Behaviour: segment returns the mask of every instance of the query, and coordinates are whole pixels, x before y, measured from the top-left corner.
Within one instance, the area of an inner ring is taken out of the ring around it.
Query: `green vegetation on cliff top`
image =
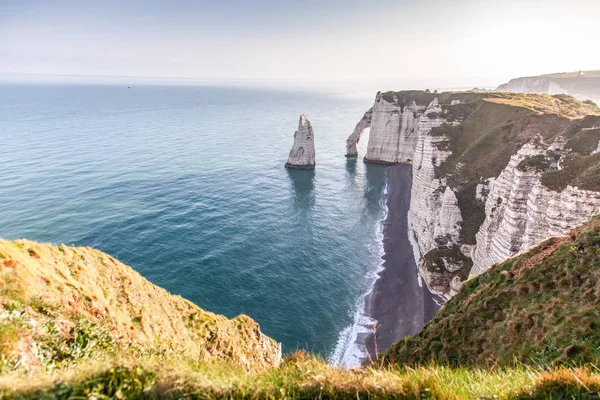
[[[485,273],[466,282],[460,292],[447,303],[433,320],[417,335],[403,339],[381,356],[381,365],[418,365],[431,362],[454,367],[509,367],[521,363],[540,366],[597,364],[600,359],[600,315],[598,303],[600,296],[600,215],[586,225],[573,231],[569,237],[550,239],[526,252],[495,265]]]
[[[521,146],[539,135],[547,142],[552,142],[558,134],[565,136],[568,129],[573,134],[597,123],[600,127],[600,118],[593,115],[600,115],[600,109],[594,104],[580,101],[570,96],[560,95],[505,93],[477,93],[478,97],[472,101],[464,101],[456,94],[449,100],[462,100],[459,104],[443,106],[446,110],[442,117],[455,124],[446,123],[432,130],[432,135],[448,137],[448,141],[438,145],[441,149],[450,151],[452,155],[436,169],[437,176],[446,178],[447,182],[456,192],[459,207],[464,218],[462,232],[463,242],[475,244],[475,236],[485,216],[483,202],[476,200],[475,192],[477,184],[482,183],[487,179],[497,177],[508,164],[511,156],[516,153]],[[579,141],[573,145],[580,148],[593,142],[587,130],[585,134],[579,134]],[[585,120],[577,119],[588,116]]]

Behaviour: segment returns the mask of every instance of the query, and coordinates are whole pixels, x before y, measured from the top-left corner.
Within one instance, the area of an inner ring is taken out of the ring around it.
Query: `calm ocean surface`
[[[191,300],[205,309],[232,317],[244,312],[259,322],[263,331],[284,344],[284,351],[305,348],[329,356],[335,351],[338,359],[352,346],[352,326],[361,297],[368,289],[381,262],[380,220],[385,215],[381,200],[385,189],[385,167],[344,158],[345,140],[363,114],[372,104],[372,98],[354,99],[319,93],[220,87],[117,86],[5,85],[0,86],[0,237],[7,239],[26,238],[39,241],[96,247],[122,260],[154,283]],[[307,113],[316,136],[317,171],[287,171],[284,166],[301,113]],[[366,144],[364,139],[359,153],[364,155]]]

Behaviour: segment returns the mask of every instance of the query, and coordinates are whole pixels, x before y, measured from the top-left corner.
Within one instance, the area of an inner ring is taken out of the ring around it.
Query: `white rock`
[[[357,145],[361,137],[365,130],[371,126],[371,123],[373,108],[371,108],[364,114],[362,118],[357,124],[352,134],[347,138],[346,143],[346,157],[358,157]]]
[[[496,178],[488,178],[488,179],[483,182],[484,183],[477,184],[476,189],[476,199],[484,203],[488,195],[490,186],[491,184],[495,179]]]
[[[511,159],[508,165],[493,183],[485,205],[486,217],[476,236],[476,246],[473,252],[473,263],[472,274],[480,274],[496,263],[527,249],[543,240],[553,236],[566,235],[570,229],[588,221],[591,215],[600,212],[600,192],[588,191],[569,186],[559,193],[542,186],[541,179],[542,174],[535,170],[520,171],[517,166],[525,157],[547,153],[544,149],[531,144],[526,144]]]
[[[314,135],[312,127],[306,116],[303,113],[300,117],[298,128],[294,135],[294,141],[293,146],[289,154],[288,160],[284,167],[291,168],[296,168],[311,169],[315,167],[315,156]]]
[[[567,140],[562,136],[557,136],[554,141],[547,150],[552,151],[558,152],[563,151],[567,143]]]
[[[385,163],[411,163],[418,137],[417,127],[419,122],[419,118],[426,109],[427,105],[417,105],[414,101],[407,105],[403,106],[398,103],[397,98],[391,103],[387,101],[382,94],[378,93],[372,111],[369,139],[365,161]]]
[[[432,129],[448,122],[440,116],[441,108],[435,99],[420,117],[417,129],[418,138],[413,155],[413,176],[411,192],[410,215],[421,253],[424,254],[436,247],[438,241],[450,244],[457,243],[461,231],[460,223],[462,219],[454,192],[440,179],[436,178],[434,167],[440,165],[452,154],[448,151],[441,149],[439,145],[447,142],[448,137],[431,135]],[[428,115],[435,115],[435,118],[429,118]]]

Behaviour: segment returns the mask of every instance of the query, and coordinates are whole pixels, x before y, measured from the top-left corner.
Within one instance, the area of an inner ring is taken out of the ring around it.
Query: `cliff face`
[[[303,113],[300,117],[298,128],[294,135],[294,142],[285,167],[292,168],[311,169],[315,167],[315,157],[314,134],[310,122]]]
[[[562,142],[560,146],[552,146],[548,148],[538,141],[533,141],[525,145],[512,157],[508,165],[496,180],[491,183],[485,207],[486,217],[477,234],[476,239],[477,244],[472,255],[474,264],[471,274],[481,274],[491,265],[527,249],[550,236],[564,235],[570,228],[581,225],[587,221],[590,216],[600,212],[600,191],[584,190],[568,184],[563,190],[551,190],[542,183],[543,174],[548,171],[558,170],[558,161],[568,152],[560,148],[565,145],[560,136],[555,142]]]
[[[508,83],[500,85],[495,91],[505,92],[539,93],[556,94],[566,94],[571,95],[582,100],[590,99],[596,101],[600,100],[600,71],[585,71],[581,72],[562,73],[512,79]]]
[[[420,273],[430,289],[451,298],[460,288],[461,282],[471,274],[481,273],[494,263],[525,249],[549,236],[564,234],[572,227],[583,223],[594,213],[600,211],[600,182],[597,187],[592,175],[600,161],[596,162],[594,152],[600,142],[600,118],[583,116],[589,113],[600,113],[595,105],[582,103],[568,96],[518,95],[491,93],[429,93],[412,91],[378,94],[373,108],[370,134],[366,161],[390,163],[404,162],[413,164],[410,216],[422,257]],[[575,153],[584,158],[570,159]]]
[[[126,360],[130,358],[138,361],[145,357],[160,357],[162,362],[180,360],[194,362],[227,361],[249,371],[279,365],[281,358],[281,345],[261,333],[258,324],[247,316],[241,315],[231,320],[205,311],[188,301],[152,284],[130,268],[111,257],[95,249],[48,245],[21,240],[12,242],[0,240],[0,355],[0,371],[18,369],[57,368],[75,365],[84,360],[95,360],[115,356]]]

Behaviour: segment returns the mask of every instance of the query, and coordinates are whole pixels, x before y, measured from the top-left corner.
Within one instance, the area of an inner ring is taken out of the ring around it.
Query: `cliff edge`
[[[258,323],[243,314],[231,320],[203,310],[191,302],[152,284],[135,271],[110,256],[95,249],[41,244],[24,240],[12,241],[0,240],[0,339],[0,371],[47,369],[69,367],[85,360],[114,357],[139,360],[145,357],[157,356],[164,360],[186,360],[190,362],[225,361],[247,370],[255,370],[278,365],[281,359],[281,345],[260,332]]]
[[[501,92],[541,93],[554,94],[567,94],[582,100],[590,99],[594,101],[600,101],[600,70],[594,70],[592,71],[583,71],[564,73],[558,73],[512,79],[507,83],[501,85],[495,90]]]

